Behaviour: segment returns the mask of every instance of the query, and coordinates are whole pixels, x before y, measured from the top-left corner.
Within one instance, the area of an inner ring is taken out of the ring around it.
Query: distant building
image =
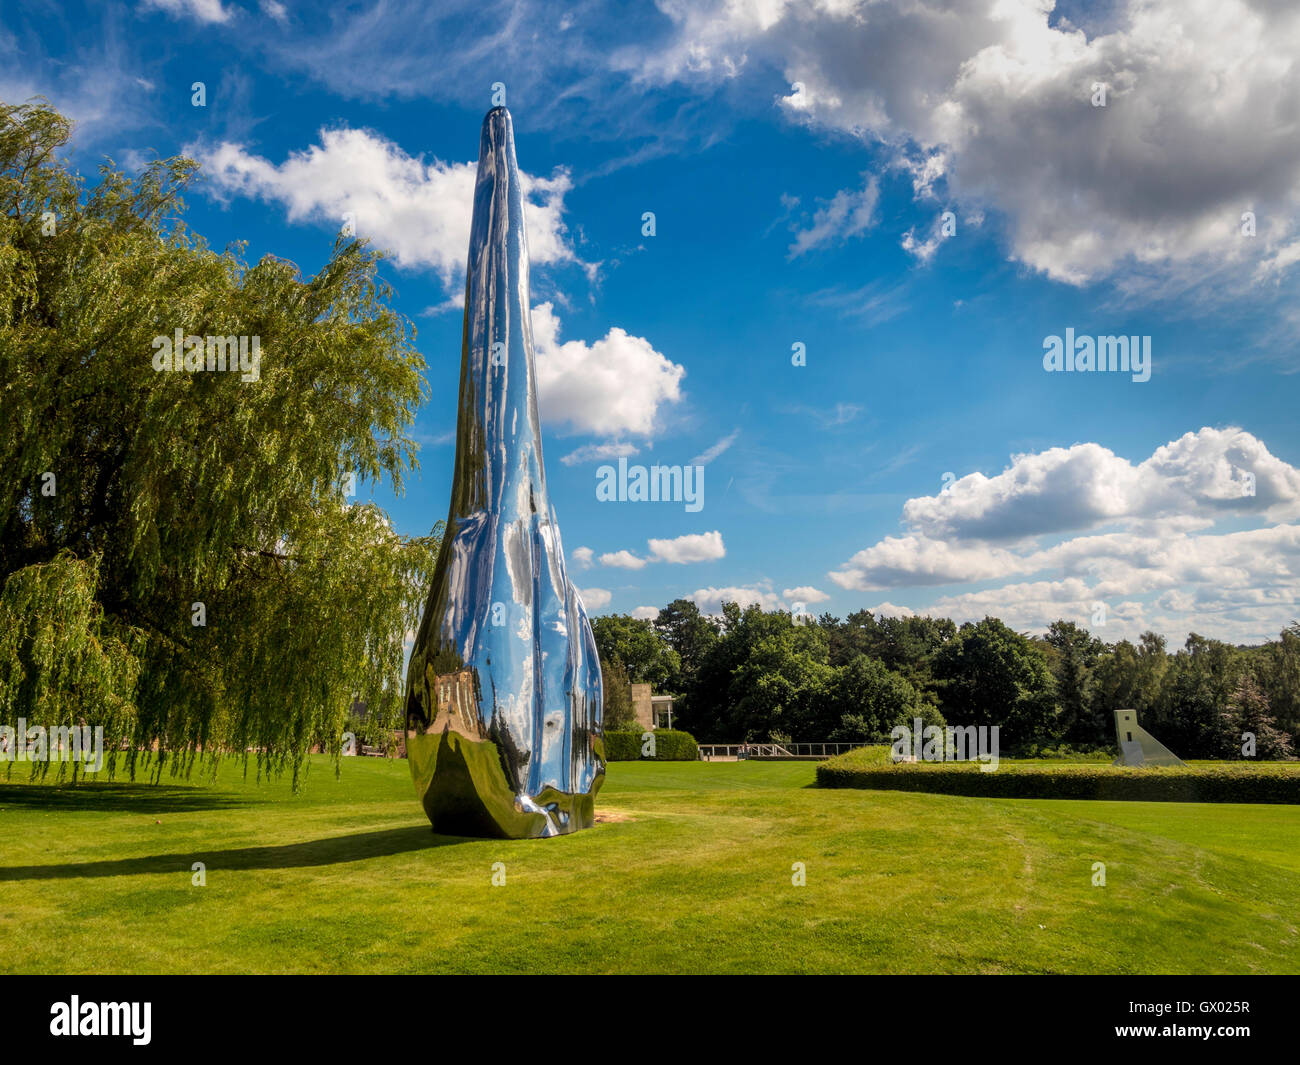
[[[661,728],[672,729],[673,695],[652,695],[652,685],[646,683],[630,685],[634,714],[637,725],[644,730],[653,730]]]

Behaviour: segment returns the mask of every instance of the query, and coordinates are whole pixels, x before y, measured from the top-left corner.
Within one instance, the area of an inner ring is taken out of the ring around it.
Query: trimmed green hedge
[[[1300,768],[1293,763],[1231,764],[1202,767],[1119,768],[1108,765],[1064,764],[1060,766],[1018,765],[1004,760],[996,771],[982,772],[977,763],[908,763],[885,766],[865,764],[851,752],[820,764],[815,772],[820,787],[913,791],[980,797],[1084,799],[1092,800],[1300,804]]]
[[[693,736],[683,730],[653,730],[655,745],[655,760],[663,761],[698,760],[698,746]],[[606,761],[625,761],[642,760],[643,733],[639,731],[605,731],[604,736]]]

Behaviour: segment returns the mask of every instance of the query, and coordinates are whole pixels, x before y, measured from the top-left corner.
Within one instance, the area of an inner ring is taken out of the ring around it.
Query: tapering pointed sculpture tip
[[[485,115],[482,125],[482,135],[496,142],[513,141],[513,121],[510,111],[503,105],[499,105],[490,109]]]

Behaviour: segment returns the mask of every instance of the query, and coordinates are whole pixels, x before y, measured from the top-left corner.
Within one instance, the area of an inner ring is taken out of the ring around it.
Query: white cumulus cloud
[[[879,144],[922,199],[945,193],[976,210],[989,206],[1006,218],[1012,257],[1057,280],[1078,284],[1127,269],[1210,274],[1227,262],[1267,260],[1273,270],[1291,266],[1300,212],[1300,139],[1295,136],[1295,102],[1300,95],[1300,10],[1293,4],[1263,0],[1124,0],[1060,16],[1051,0],[912,0],[905,4],[860,0],[706,0],[660,5],[677,24],[676,37],[640,62],[637,72],[646,81],[678,80],[710,89],[725,80],[778,69],[791,89],[777,104],[791,120]],[[792,252],[807,250],[855,218],[847,191],[831,203]],[[1241,215],[1258,212],[1258,238],[1242,239]],[[913,252],[927,256],[932,246],[912,236]]]
[[[579,588],[577,590],[585,607],[590,611],[598,610],[608,605],[612,598],[611,591],[600,588]]]
[[[572,431],[602,436],[649,435],[654,432],[662,407],[682,399],[681,382],[686,370],[655,350],[649,341],[614,326],[604,337],[589,344],[581,340],[560,341],[560,322],[550,301],[534,306],[532,316],[540,412],[548,422],[568,424]]]
[[[277,164],[233,142],[189,145],[186,151],[200,160],[217,195],[257,198],[284,206],[291,221],[353,226],[355,232],[390,252],[401,267],[433,269],[451,295],[427,314],[462,306],[456,285],[463,278],[470,233],[476,163],[432,160],[408,154],[400,145],[370,130],[353,128],[321,129],[318,142]],[[532,318],[540,412],[545,420],[568,431],[606,437],[651,435],[666,407],[681,400],[685,369],[655,349],[650,341],[614,326],[598,340],[561,339],[561,322],[551,301],[533,307]],[[564,197],[573,184],[566,170],[558,169],[549,178],[522,173],[530,258],[534,265],[575,263],[592,270],[574,254],[564,221]],[[613,454],[634,454],[636,448],[626,443],[593,445]],[[561,460],[571,465],[597,452],[579,450]]]
[[[950,592],[922,611],[969,621],[992,613],[1018,628],[1042,629],[1060,616],[1095,628],[1094,616],[1104,617],[1106,639],[1135,635],[1149,626],[1171,635],[1195,630],[1242,642],[1269,638],[1300,615],[1300,508],[1300,471],[1274,456],[1260,440],[1240,428],[1202,429],[1157,448],[1148,459],[1134,463],[1093,442],[1016,456],[1006,470],[992,476],[969,474],[938,495],[908,500],[902,510],[906,533],[886,537],[863,549],[828,576],[843,588],[861,591],[947,585],[991,585]]]
[[[726,551],[721,533],[717,530],[699,534],[687,534],[671,539],[649,539],[648,544],[652,556],[657,560],[672,563],[688,563],[717,560],[725,557]]]
[[[626,549],[604,553],[599,558],[601,564],[617,568],[638,570],[653,562],[681,564],[718,560],[725,557],[726,551],[721,533],[715,530],[707,533],[687,534],[671,539],[648,539],[649,554],[643,558]]]
[[[648,560],[638,557],[628,550],[624,549],[614,552],[609,552],[601,554],[599,559],[602,565],[619,568],[638,570],[644,567]]]
[[[399,266],[433,268],[447,289],[463,276],[470,234],[476,162],[447,162],[410,155],[394,142],[368,129],[322,128],[318,142],[276,164],[235,143],[193,144],[185,149],[202,163],[209,179],[220,194],[251,197],[284,205],[290,220],[322,223],[341,228],[349,217],[357,234],[390,251]],[[550,178],[521,173],[531,261],[538,264],[577,262],[563,220],[564,198],[573,183],[565,170],[557,170]]]
[[[801,586],[793,588],[786,589],[781,593],[787,600],[807,604],[823,602],[829,600],[830,596],[826,593],[812,586]]]
[[[735,602],[743,608],[755,604],[766,610],[778,610],[784,605],[779,597],[769,586],[760,584],[753,586],[709,587],[698,589],[688,596],[704,614],[716,615],[721,613],[722,604],[726,602]]]
[[[938,495],[911,499],[904,505],[903,520],[917,532],[931,538],[949,536],[1001,541],[1062,531],[1084,529],[1119,519],[1154,519],[1175,516],[1213,518],[1222,513],[1259,514],[1277,521],[1300,515],[1300,471],[1272,455],[1261,441],[1238,427],[1206,428],[1159,447],[1147,460],[1134,464],[1095,442],[1013,456],[1009,467],[990,478],[977,471],[956,481]]]

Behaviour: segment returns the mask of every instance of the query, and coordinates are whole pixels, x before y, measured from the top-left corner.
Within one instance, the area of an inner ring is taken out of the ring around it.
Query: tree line
[[[1106,642],[1071,621],[1057,620],[1043,636],[1018,633],[993,616],[960,625],[947,618],[877,616],[863,609],[841,619],[826,613],[817,618],[724,603],[719,617],[704,616],[693,602],[678,598],[650,621],[614,614],[592,620],[605,678],[607,728],[632,724],[629,684],[650,683],[656,691],[675,695],[674,723],[703,742],[812,741],[885,742],[894,726],[920,718],[927,724],[999,726],[1001,746],[1008,752],[1091,751],[1114,748],[1114,710],[1136,708],[1144,726],[1183,758],[1289,758],[1300,721],[1300,623],[1293,623],[1275,640],[1256,646],[1237,646],[1192,633],[1181,648],[1170,651],[1163,636],[1147,631],[1136,641]]]

